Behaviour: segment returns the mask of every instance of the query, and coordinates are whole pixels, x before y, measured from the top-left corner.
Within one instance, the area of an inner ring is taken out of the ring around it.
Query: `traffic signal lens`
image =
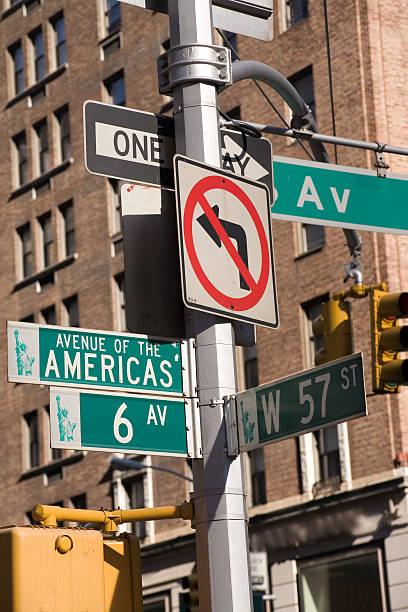
[[[399,297],[399,307],[402,314],[403,315],[407,315],[408,317],[408,292],[402,292]]]

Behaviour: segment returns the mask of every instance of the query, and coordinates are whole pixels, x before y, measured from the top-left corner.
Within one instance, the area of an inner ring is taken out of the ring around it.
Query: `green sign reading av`
[[[379,177],[374,171],[357,168],[327,164],[282,157],[274,157],[273,162],[274,196],[271,211],[273,218],[306,223],[390,233],[408,234],[408,215],[406,211],[406,204],[408,200],[408,175],[387,174],[387,178]]]
[[[240,451],[248,451],[279,440],[292,437],[320,428],[366,415],[366,404],[362,356],[360,352],[352,355],[249,390],[236,395],[236,404],[238,428],[238,443]]]
[[[154,339],[143,335],[125,334],[118,334],[102,331],[58,327],[17,322],[8,322],[8,378],[11,382],[87,387],[137,392],[142,391],[171,394],[183,394],[182,362],[186,361],[185,353],[187,347],[185,342]]]
[[[107,393],[99,391],[87,391],[79,389],[65,389],[51,387],[50,394],[51,447],[62,448],[144,453],[177,456],[188,456],[188,439],[186,421],[191,422],[190,414],[192,402],[183,398],[146,395]]]

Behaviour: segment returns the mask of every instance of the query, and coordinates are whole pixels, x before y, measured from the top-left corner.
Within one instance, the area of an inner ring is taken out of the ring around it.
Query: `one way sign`
[[[278,327],[278,314],[272,243],[269,191],[263,184],[176,154],[174,159],[183,300],[188,307],[215,313],[226,317],[269,327]]]
[[[174,189],[174,178],[172,161],[175,153],[174,120],[170,117],[87,100],[84,105],[85,152],[85,165],[89,172],[101,175],[170,189]],[[223,168],[239,176],[244,176],[263,182],[272,194],[272,151],[270,142],[264,138],[257,139],[234,131],[221,129],[221,148]]]

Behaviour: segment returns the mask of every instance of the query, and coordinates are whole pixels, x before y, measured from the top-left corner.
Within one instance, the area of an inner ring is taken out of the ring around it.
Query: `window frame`
[[[16,187],[18,188],[29,182],[29,167],[28,148],[26,131],[24,130],[12,137],[14,164],[14,176]],[[21,154],[22,149],[25,149],[25,156]],[[23,142],[20,143],[21,138],[23,138]]]
[[[67,63],[67,50],[66,41],[65,20],[63,11],[59,11],[57,14],[52,17],[49,21],[52,29],[53,49],[53,60],[54,68],[57,69]],[[63,37],[60,41],[59,36],[58,24],[62,22]],[[63,49],[63,62],[60,56],[60,49]]]
[[[71,138],[71,130],[69,112],[69,105],[67,104],[56,110],[54,113],[58,135],[58,140],[59,144],[58,151],[58,163],[62,163],[68,160],[72,157]]]
[[[44,33],[41,26],[39,26],[29,33],[29,37],[31,45],[31,80],[33,84],[43,79],[46,75],[45,41]],[[38,40],[40,40],[40,53],[39,51]]]
[[[78,294],[74,294],[62,300],[63,310],[64,311],[63,318],[65,319],[64,324],[68,327],[80,327],[79,310],[79,305]],[[70,309],[74,304],[74,311],[76,308],[76,316],[74,316],[74,323],[71,317],[72,313]]]
[[[46,268],[52,265],[54,262],[53,246],[55,237],[54,232],[52,215],[51,211],[48,211],[37,218],[41,257],[41,267]]]
[[[63,260],[76,252],[76,242],[75,219],[75,212],[73,200],[69,200],[58,206],[60,221],[60,228],[61,238],[60,243],[61,253],[61,257]],[[68,211],[72,211],[69,215]],[[72,240],[73,245],[70,244]]]
[[[30,220],[16,229],[18,244],[18,276],[20,280],[33,276],[35,268],[35,257],[33,235]],[[27,249],[27,242],[24,236],[26,235],[26,230],[28,230],[28,236],[29,234],[28,243],[31,247]],[[27,260],[31,262],[28,267],[26,264]]]
[[[103,4],[103,15],[104,27],[105,35],[108,36],[120,30],[121,26],[121,6],[119,0],[102,0]],[[111,14],[117,9],[119,13],[119,18],[111,22]],[[112,2],[112,6],[109,6],[110,2]]]
[[[309,16],[309,0],[301,0],[302,3],[306,5],[306,10],[302,9],[302,16],[298,19],[294,19],[295,12],[292,9],[291,4],[294,0],[281,0],[281,22],[282,32],[287,31],[306,20]]]
[[[25,81],[24,58],[22,39],[18,39],[18,40],[8,47],[8,51],[10,59],[11,64],[12,76],[12,95],[15,96],[19,94],[25,90],[26,86]],[[19,51],[21,55],[21,67],[17,69],[17,59],[15,54]],[[19,85],[20,75],[22,79],[21,83]]]
[[[41,176],[50,170],[51,166],[51,159],[47,117],[45,117],[33,125],[35,145],[36,157],[35,163],[36,167],[36,175]]]
[[[37,409],[23,414],[23,429],[24,451],[24,472],[38,467],[41,465],[40,448],[39,422]],[[33,448],[36,456],[36,458],[33,462]],[[32,437],[33,429],[36,435]],[[32,423],[34,423],[34,428],[31,427]]]
[[[118,331],[127,331],[126,318],[126,304],[125,289],[124,285],[125,281],[124,271],[114,276],[115,298],[116,322]]]
[[[104,86],[106,97],[108,103],[120,106],[126,106],[126,86],[124,70],[122,69],[104,80]],[[123,81],[123,101],[115,102],[115,99],[113,89],[115,84],[119,82],[119,81]]]

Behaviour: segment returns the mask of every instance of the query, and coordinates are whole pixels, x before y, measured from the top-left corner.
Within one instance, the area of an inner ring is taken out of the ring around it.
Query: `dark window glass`
[[[45,119],[39,123],[34,126],[35,134],[36,132],[37,142],[38,164],[39,174],[42,174],[48,171],[50,165],[49,160],[48,136],[47,123]]]
[[[66,49],[66,44],[65,31],[64,18],[62,14],[60,14],[52,20],[52,24],[54,31],[56,61],[57,68],[67,62]]]
[[[10,49],[10,53],[12,60],[13,64],[14,78],[14,93],[17,94],[24,90],[25,86],[24,77],[24,72],[23,55],[21,42],[20,41],[14,45]]]
[[[26,430],[27,468],[29,469],[35,467],[39,465],[39,449],[38,426],[38,416],[36,411],[32,411],[24,416],[26,426]]]
[[[303,70],[293,75],[288,79],[295,88],[306,103],[310,108],[312,112],[316,119],[315,99],[313,77],[313,70],[311,65]]]
[[[86,509],[87,507],[87,499],[86,492],[82,494],[78,495],[71,498],[71,502],[73,507],[77,509]]]
[[[38,29],[36,32],[31,35],[31,39],[33,47],[34,55],[34,72],[35,80],[37,81],[41,79],[45,76],[45,64],[44,49],[42,29]]]
[[[337,425],[315,431],[314,434],[318,451],[320,474],[320,481],[326,481],[331,478],[341,474],[338,436]]]
[[[237,36],[237,34],[233,32],[228,31],[224,31],[224,33],[227,39],[229,44],[229,48],[231,49],[231,56],[232,60],[236,59],[236,53],[234,53],[234,51],[238,51]]]
[[[23,226],[17,229],[20,241],[21,267],[23,278],[30,277],[33,273],[33,262],[34,264],[33,249],[32,238],[30,224],[28,223]]]
[[[263,448],[248,452],[250,463],[252,490],[252,504],[257,505],[266,503],[266,491],[265,476],[264,453]]]
[[[119,29],[121,24],[121,17],[120,4],[118,0],[105,0],[105,7],[106,5],[105,13],[107,33],[111,33]]]
[[[126,103],[125,84],[125,80],[122,72],[117,75],[111,78],[105,82],[105,84],[109,98],[112,103],[116,105],[125,105]]]
[[[50,266],[53,260],[52,255],[52,247],[54,238],[53,231],[51,213],[50,212],[39,218],[39,222],[41,230],[42,238],[42,249],[43,261],[44,267]]]
[[[124,480],[123,483],[128,496],[129,507],[133,509],[145,507],[144,490],[144,479],[143,475],[142,475]],[[137,522],[130,525],[131,530],[138,538],[142,539],[146,537],[146,522]]]
[[[308,563],[307,567],[303,567],[299,570],[300,612],[314,612],[318,610],[326,612],[360,612],[364,611],[377,612],[385,612],[388,608],[385,603],[385,589],[380,551],[376,550],[345,558],[329,559],[324,560],[318,559]]]
[[[256,345],[250,347],[244,347],[243,351],[244,353],[244,363],[245,385],[246,389],[252,388],[258,386],[259,382],[258,371],[258,363],[257,356]]]
[[[304,248],[306,252],[314,250],[325,245],[325,230],[324,226],[308,224],[303,224],[304,240]]]
[[[69,297],[63,301],[66,312],[67,318],[67,323],[69,327],[79,327],[79,318],[78,299],[76,295]]]
[[[22,185],[28,181],[28,155],[25,130],[13,138],[16,153],[17,161],[17,170],[18,186]]]
[[[308,0],[285,0],[286,4],[286,24],[288,28],[302,21],[308,17],[309,13]]]
[[[318,351],[323,348],[323,338],[318,338],[314,336],[312,326],[313,321],[319,317],[322,313],[322,302],[327,300],[329,296],[325,296],[309,302],[302,305],[304,311],[306,315],[308,322],[308,330],[309,336],[308,341],[310,345],[310,352],[311,362],[309,366],[313,365],[315,360],[315,356]]]
[[[64,108],[56,112],[56,117],[58,122],[59,128],[60,144],[60,148],[61,160],[64,161],[71,157],[71,150],[70,129],[69,114],[68,107],[64,107]]]
[[[25,3],[27,14],[31,13],[34,9],[40,6],[41,6],[41,0],[25,0]]]
[[[74,207],[71,201],[60,206],[60,210],[62,215],[63,223],[63,227],[65,254],[63,255],[67,256],[75,253],[76,249],[75,231],[74,220]]]
[[[51,325],[56,325],[56,310],[54,305],[51,306],[41,311],[42,318],[44,322],[44,324]]]

